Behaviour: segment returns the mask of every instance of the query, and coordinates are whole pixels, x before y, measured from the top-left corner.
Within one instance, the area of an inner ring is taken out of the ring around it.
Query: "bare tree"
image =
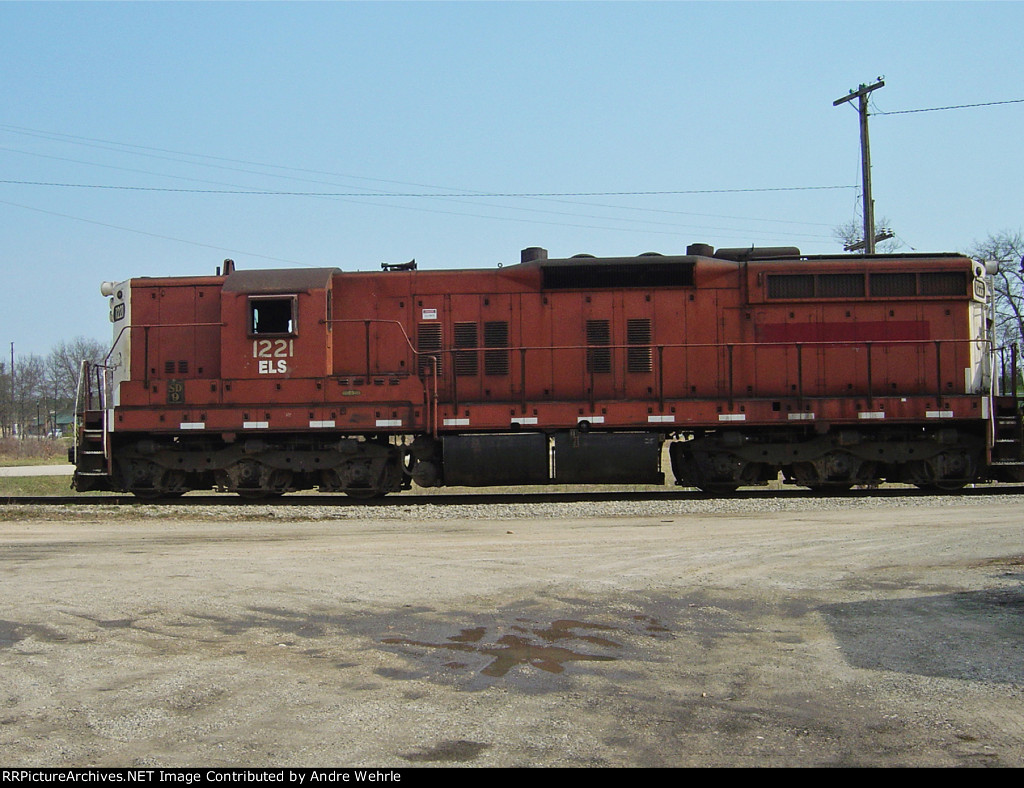
[[[844,249],[849,249],[858,244],[863,244],[863,224],[852,218],[851,220],[833,228],[832,234],[834,239],[842,245]],[[903,243],[893,236],[889,237],[876,243],[875,253],[885,254],[897,251],[903,247]],[[876,224],[876,233],[880,235],[891,233],[889,219],[880,216]]]
[[[69,402],[75,395],[82,359],[94,363],[101,363],[107,352],[107,346],[95,340],[79,336],[67,342],[61,342],[52,348],[46,359],[46,369],[48,385],[50,394],[63,402]]]
[[[34,355],[19,357],[16,371],[13,394],[13,408],[15,421],[18,426],[17,432],[22,436],[38,430],[42,416],[47,412],[45,407],[46,375],[44,358]],[[27,429],[33,423],[36,427]]]
[[[991,277],[995,299],[995,328],[997,345],[1019,344],[1024,336],[1024,235],[1020,229],[1015,232],[1005,231],[991,235],[969,249],[967,254],[983,263],[998,263],[998,272]]]

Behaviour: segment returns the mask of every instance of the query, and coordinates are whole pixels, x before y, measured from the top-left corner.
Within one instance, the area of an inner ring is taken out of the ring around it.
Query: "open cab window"
[[[249,301],[249,328],[251,336],[270,337],[270,336],[281,337],[295,336],[297,332],[297,298],[293,295],[287,296],[250,296]]]

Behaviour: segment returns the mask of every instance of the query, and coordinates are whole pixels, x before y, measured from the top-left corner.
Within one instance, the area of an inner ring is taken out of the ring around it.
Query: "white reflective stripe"
[[[181,422],[180,425],[180,429],[185,430],[201,430],[205,429],[205,422]]]
[[[720,421],[746,421],[746,414],[719,414],[718,419]]]
[[[269,422],[265,421],[248,421],[243,423],[243,429],[264,429],[269,428]]]
[[[815,420],[815,413],[802,413],[788,413],[788,420]]]
[[[374,426],[381,427],[402,427],[402,420],[398,419],[377,419]]]
[[[443,426],[469,426],[470,422],[469,418],[453,418],[451,419],[443,419]]]
[[[602,424],[605,420],[604,416],[596,416],[579,416],[577,420],[578,423],[583,422],[587,422],[595,424]]]
[[[531,425],[535,425],[538,423],[538,419],[535,417],[513,417],[510,422],[514,424]]]
[[[648,415],[648,423],[674,423],[675,418],[674,415]]]
[[[926,411],[926,418],[953,418],[954,414],[953,410],[943,410],[941,411]]]
[[[335,428],[335,421],[331,420],[311,420],[309,423],[310,428]]]
[[[884,411],[877,411],[875,412],[859,412],[857,416],[861,419],[883,419],[886,417]]]

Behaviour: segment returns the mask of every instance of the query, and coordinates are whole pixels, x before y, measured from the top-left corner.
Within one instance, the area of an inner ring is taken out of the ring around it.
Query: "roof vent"
[[[802,255],[797,247],[749,247],[747,248],[721,248],[713,255],[720,259],[742,262],[757,260],[790,259],[798,258]]]
[[[548,259],[548,252],[546,249],[539,247],[529,247],[521,250],[521,263],[526,263]]]

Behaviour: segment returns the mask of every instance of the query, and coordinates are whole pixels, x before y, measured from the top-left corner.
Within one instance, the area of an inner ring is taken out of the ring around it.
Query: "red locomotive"
[[[985,478],[1024,479],[1017,400],[994,390],[985,271],[960,254],[806,256],[794,248],[718,249],[697,243],[685,255],[552,259],[539,247],[523,250],[521,264],[485,270],[417,270],[414,262],[356,274],[334,269],[235,270],[230,260],[212,277],[137,278],[106,285],[115,340],[105,364],[84,370],[80,391],[80,424],[74,453],[76,489],[109,489],[156,497],[213,487],[255,497],[313,488],[368,498],[411,487],[663,482],[662,449],[667,440],[675,483],[721,493],[779,478],[821,491],[892,481],[950,490]]]

